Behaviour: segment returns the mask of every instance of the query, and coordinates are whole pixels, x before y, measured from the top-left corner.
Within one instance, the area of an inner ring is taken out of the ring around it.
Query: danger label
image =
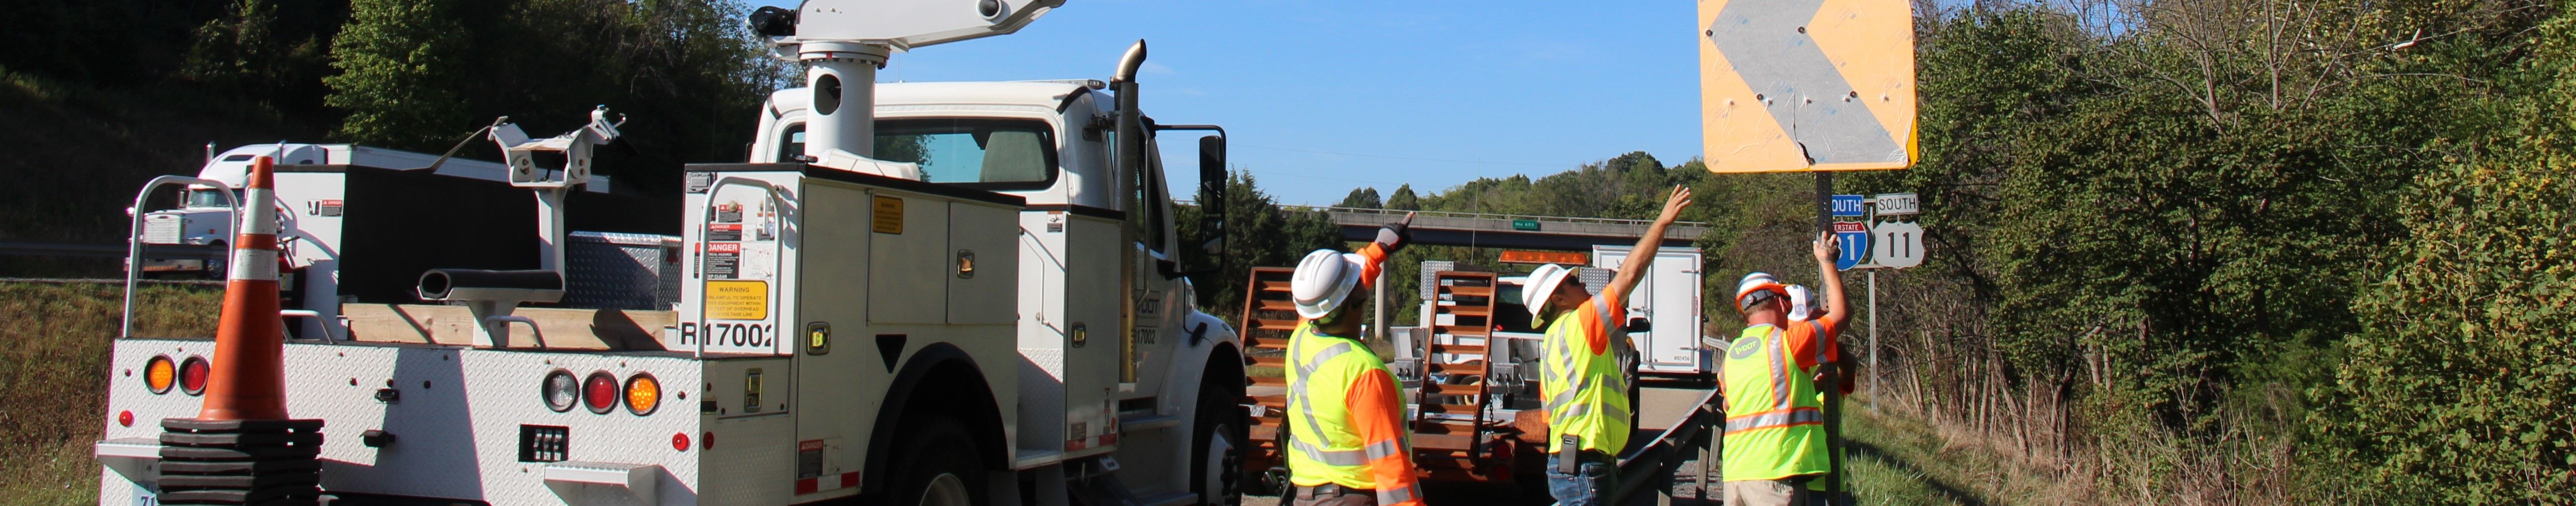
[[[728,320],[765,320],[767,316],[768,289],[766,281],[748,280],[731,281],[708,281],[705,285],[705,305],[709,318]]]
[[[729,279],[736,278],[739,270],[741,243],[707,243],[706,248],[706,257],[704,263],[706,267],[705,275],[706,279]]]

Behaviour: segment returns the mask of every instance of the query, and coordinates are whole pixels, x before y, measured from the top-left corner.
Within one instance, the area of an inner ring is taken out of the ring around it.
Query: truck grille
[[[142,240],[148,244],[177,244],[181,242],[183,230],[183,217],[175,214],[151,214],[146,216]]]

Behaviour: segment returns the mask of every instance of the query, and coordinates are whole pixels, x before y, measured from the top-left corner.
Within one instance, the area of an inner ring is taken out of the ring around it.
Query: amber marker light
[[[649,415],[657,410],[661,391],[658,382],[651,374],[639,372],[628,378],[625,384],[625,395],[626,405],[630,413],[637,415]]]
[[[144,380],[147,387],[153,394],[166,394],[172,389],[177,375],[175,366],[167,356],[156,356],[149,359],[144,369]]]

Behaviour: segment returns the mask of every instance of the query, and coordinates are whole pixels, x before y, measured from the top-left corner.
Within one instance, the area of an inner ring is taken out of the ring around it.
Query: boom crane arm
[[[805,0],[795,11],[765,6],[749,16],[750,29],[771,40],[773,55],[807,64],[806,88],[814,95],[806,133],[805,154],[807,161],[829,167],[910,179],[920,178],[917,166],[874,160],[873,141],[874,77],[894,51],[1013,33],[1064,2],[1060,0]]]

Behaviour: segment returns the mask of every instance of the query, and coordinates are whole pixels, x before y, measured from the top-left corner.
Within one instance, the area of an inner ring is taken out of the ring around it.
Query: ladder
[[[1491,408],[1487,377],[1493,372],[1489,346],[1501,345],[1492,340],[1497,274],[1488,272],[1441,271],[1432,276],[1434,299],[1428,337],[1417,344],[1423,372],[1411,429],[1417,464],[1434,475],[1457,473],[1473,476],[1487,474],[1476,465],[1483,458],[1489,434],[1484,422]]]
[[[1253,422],[1247,431],[1250,446],[1245,453],[1244,470],[1257,474],[1285,465],[1283,441],[1285,430],[1287,348],[1292,334],[1301,320],[1295,311],[1290,284],[1294,270],[1286,267],[1256,267],[1251,270],[1245,293],[1245,303],[1238,335],[1244,340],[1249,386],[1244,403],[1255,405]]]

